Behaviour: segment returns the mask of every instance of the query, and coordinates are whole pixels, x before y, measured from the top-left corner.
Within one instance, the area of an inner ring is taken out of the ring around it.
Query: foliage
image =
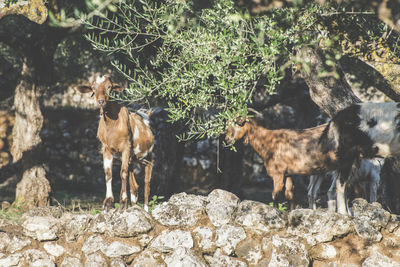
[[[335,66],[342,54],[341,40],[345,39],[346,34],[354,39],[353,33],[364,36],[368,44],[382,36],[386,26],[373,14],[362,10],[354,12],[350,6],[331,4],[320,6],[311,2],[301,8],[286,8],[276,9],[260,15],[250,15],[246,10],[242,10],[231,0],[207,1],[201,5],[196,1],[170,1],[131,0],[121,1],[115,5],[116,12],[107,11],[103,14],[84,20],[89,32],[86,36],[96,50],[115,55],[117,60],[113,62],[114,67],[127,78],[130,84],[125,96],[113,96],[119,100],[145,102],[151,98],[163,99],[168,109],[171,121],[184,121],[188,127],[187,135],[181,138],[216,136],[225,130],[225,122],[247,114],[247,107],[251,102],[255,89],[261,89],[270,94],[274,93],[284,75],[284,70],[292,66],[309,67],[303,59],[294,57],[297,49],[307,45],[321,44],[328,50],[326,68],[319,70],[321,76],[332,76],[338,78]],[[333,25],[341,25],[339,31],[335,31]]]
[[[151,214],[153,209],[159,204],[161,203],[164,198],[164,196],[161,196],[153,195],[152,199],[150,200],[148,206],[149,204],[149,213]],[[139,206],[143,208],[144,206],[144,204],[140,203],[138,203]]]
[[[285,212],[287,209],[288,208],[284,205],[286,204],[278,203],[278,210],[283,211],[281,212]],[[273,202],[271,202],[270,201],[269,206],[273,207]]]
[[[8,209],[2,208],[0,211],[0,218],[1,218],[13,221],[19,224],[21,223],[21,218],[24,212],[23,207],[23,203],[14,202]]]

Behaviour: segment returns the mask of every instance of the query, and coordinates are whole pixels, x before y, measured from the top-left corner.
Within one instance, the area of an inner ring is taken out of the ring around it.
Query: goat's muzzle
[[[100,107],[104,107],[105,105],[105,100],[104,99],[100,99],[99,101],[98,99],[98,103]]]

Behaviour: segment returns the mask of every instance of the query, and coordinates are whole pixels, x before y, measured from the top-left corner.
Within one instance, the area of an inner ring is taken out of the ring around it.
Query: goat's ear
[[[111,89],[111,91],[118,92],[122,92],[124,89],[124,87],[118,84],[114,84],[113,82]]]
[[[83,93],[87,93],[92,92],[92,88],[89,86],[85,85],[82,85],[74,87],[80,92]]]

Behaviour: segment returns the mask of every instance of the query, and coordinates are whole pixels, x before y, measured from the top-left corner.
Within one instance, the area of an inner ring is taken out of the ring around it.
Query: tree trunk
[[[14,164],[18,163],[22,167],[18,175],[21,177],[20,181],[17,185],[16,194],[16,202],[21,205],[26,209],[28,209],[39,206],[44,206],[49,205],[50,185],[46,177],[46,173],[41,160],[42,149],[41,140],[39,135],[43,124],[43,117],[41,112],[39,103],[40,91],[40,86],[36,86],[34,74],[35,68],[33,62],[27,57],[25,57],[20,78],[17,85],[14,98],[15,112],[15,124],[13,130],[13,144],[11,150]]]
[[[343,72],[338,63],[333,70],[337,72],[340,79],[336,79],[332,76],[321,76],[321,71],[332,72],[331,68],[325,64],[326,60],[325,56],[321,48],[317,47],[306,47],[298,51],[299,57],[305,61],[310,63],[310,68],[308,71],[302,70],[302,76],[306,82],[309,88],[311,97],[314,102],[331,117],[337,113],[340,110],[352,104],[362,102],[354,93],[346,80]]]

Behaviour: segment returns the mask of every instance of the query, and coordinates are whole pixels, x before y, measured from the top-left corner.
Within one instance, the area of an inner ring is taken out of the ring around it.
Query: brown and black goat
[[[243,139],[246,144],[250,144],[262,158],[267,172],[272,177],[274,186],[272,196],[274,207],[278,207],[277,197],[285,185],[285,196],[288,200],[290,205],[289,208],[294,210],[292,175],[307,175],[323,173],[336,169],[337,157],[336,158],[337,142],[334,138],[327,138],[324,136],[336,136],[332,134],[324,134],[327,124],[316,127],[300,130],[283,129],[273,130],[268,130],[257,124],[255,120],[251,119],[240,120],[236,123],[229,123],[225,139],[228,145],[232,145],[237,140]]]
[[[103,203],[103,208],[107,210],[110,208],[114,200],[112,189],[112,173],[113,157],[121,158],[121,168],[120,175],[122,182],[120,197],[121,208],[126,208],[128,205],[127,186],[126,182],[129,170],[129,180],[131,200],[132,205],[136,204],[138,197],[138,187],[132,170],[129,166],[132,160],[137,161],[145,166],[145,185],[144,194],[145,210],[148,210],[148,202],[150,190],[150,184],[153,162],[151,157],[154,141],[154,137],[148,121],[149,120],[136,113],[130,113],[127,108],[115,101],[110,101],[109,92],[120,92],[125,89],[120,85],[112,83],[108,76],[103,76],[97,78],[90,86],[86,85],[76,86],[81,93],[93,93],[100,108],[100,117],[98,127],[97,136],[102,144],[103,163],[104,167],[106,184],[106,196]]]

